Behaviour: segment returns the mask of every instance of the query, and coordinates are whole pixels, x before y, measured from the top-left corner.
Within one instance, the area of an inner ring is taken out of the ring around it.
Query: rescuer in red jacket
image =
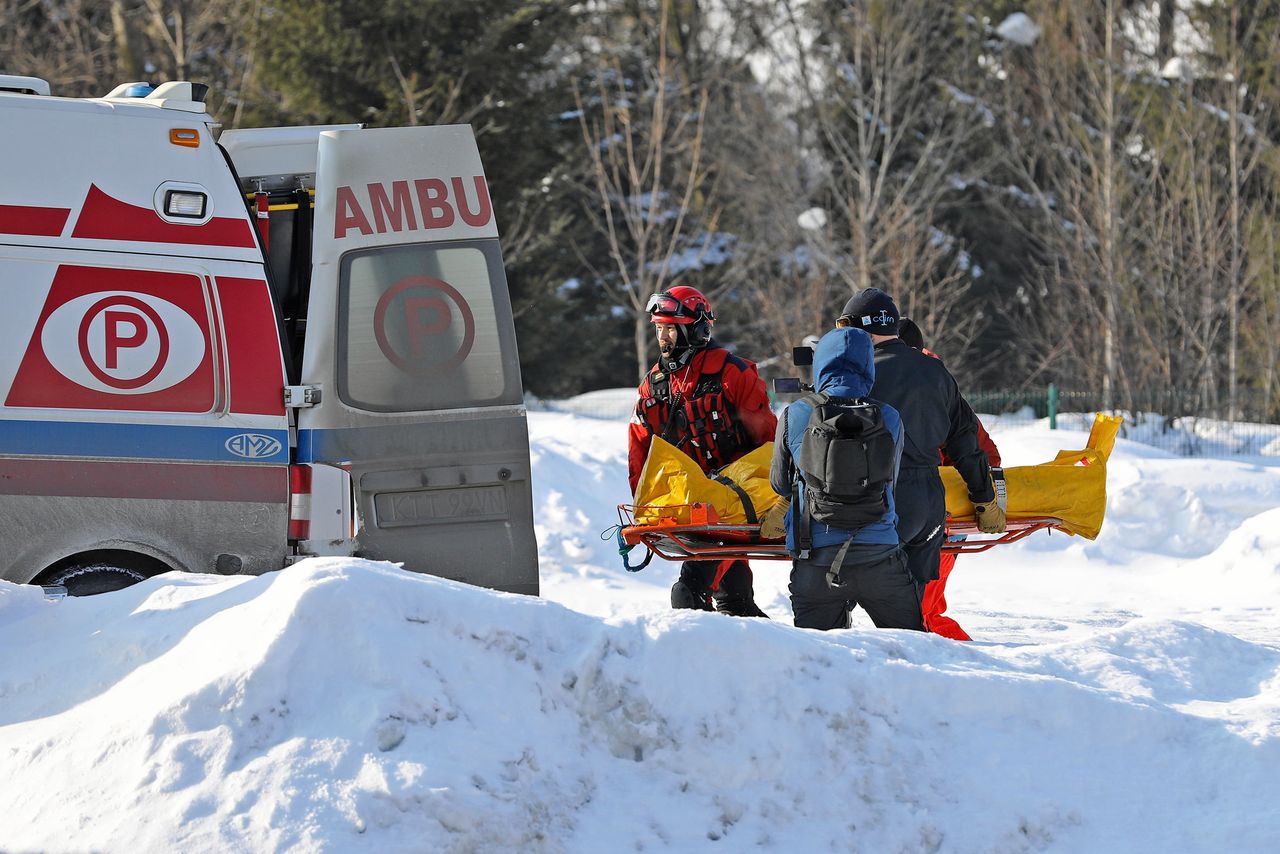
[[[770,409],[767,391],[754,363],[734,355],[711,339],[715,318],[708,300],[693,287],[675,286],[651,297],[646,308],[654,325],[661,356],[638,387],[638,399],[629,428],[629,482],[634,496],[653,436],[659,435],[696,461],[705,473],[712,473],[773,439],[777,421]],[[754,601],[751,571],[745,560],[684,561],[680,575],[671,592],[672,608],[713,609],[738,616],[767,617]]]
[[[967,633],[953,618],[946,616],[945,586],[956,559],[956,553],[941,552],[939,562],[939,573],[937,578],[926,583],[920,603],[926,630],[956,640],[972,640]],[[925,347],[921,330],[910,318],[902,317],[899,326],[899,337],[903,342],[927,355],[940,359],[938,355]],[[994,468],[1001,466],[1001,456],[995,444],[976,415],[978,444],[988,458],[989,465]],[[944,451],[940,451],[940,461],[943,466],[953,464]]]

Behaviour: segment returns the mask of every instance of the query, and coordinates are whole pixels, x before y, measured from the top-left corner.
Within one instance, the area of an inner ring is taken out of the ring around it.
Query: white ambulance
[[[489,190],[469,126],[364,129],[358,125],[226,131],[218,138],[199,83],[124,84],[102,99],[60,99],[39,79],[0,75],[0,578],[83,594],[114,588],[169,570],[261,574],[309,554],[352,554],[403,563],[406,568],[510,592],[538,594],[527,428],[511,308]]]

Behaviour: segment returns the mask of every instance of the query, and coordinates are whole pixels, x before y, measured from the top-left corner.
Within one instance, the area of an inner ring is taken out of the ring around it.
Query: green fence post
[[[1055,384],[1050,383],[1048,387],[1047,402],[1049,425],[1050,430],[1056,430],[1056,422],[1058,399],[1058,392]]]

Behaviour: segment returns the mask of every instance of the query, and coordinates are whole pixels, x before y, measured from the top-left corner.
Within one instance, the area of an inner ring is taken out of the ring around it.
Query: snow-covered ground
[[[600,539],[625,491],[624,421],[535,412],[531,418],[543,599],[498,594],[358,560],[318,559],[256,579],[168,575],[100,598],[47,601],[38,589],[0,585],[0,851],[743,851],[977,852],[1080,851],[1272,852],[1280,840],[1280,470],[1273,459],[1180,459],[1122,440],[1110,464],[1108,519],[1097,542],[1041,533],[1017,545],[960,559],[948,591],[952,614],[975,637],[973,644],[872,627],[859,611],[852,630],[823,634],[790,627],[785,563],[756,562],[757,597],[771,622],[668,610],[667,590],[678,568],[658,561],[637,575],[622,571],[613,542]],[[995,424],[1007,465],[1036,463],[1084,442],[1084,432]]]

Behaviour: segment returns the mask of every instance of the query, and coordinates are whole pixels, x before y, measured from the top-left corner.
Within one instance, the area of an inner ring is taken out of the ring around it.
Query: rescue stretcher
[[[714,506],[702,503],[680,506],[678,512],[665,515],[644,511],[677,509],[644,507],[625,504],[618,505],[619,523],[616,536],[625,567],[633,569],[626,557],[633,546],[644,545],[650,553],[643,563],[634,569],[642,568],[653,555],[670,561],[743,559],[748,560],[791,560],[784,540],[761,539],[759,524],[721,523]],[[944,553],[968,554],[981,552],[997,546],[1018,541],[1036,532],[1061,526],[1063,519],[1046,516],[1009,519],[1005,532],[997,535],[981,535],[974,521],[948,519],[946,525],[947,539],[941,548]],[[649,519],[643,524],[636,524],[637,511]],[[981,539],[968,539],[978,534]]]
[[[618,505],[619,524],[613,529],[623,563],[629,571],[639,571],[655,556],[671,561],[725,559],[790,560],[784,540],[762,539],[756,514],[779,500],[768,484],[767,467],[772,448],[770,443],[711,476],[704,475],[692,460],[660,439],[655,439],[640,479],[635,503]],[[977,553],[1021,540],[1041,530],[1056,530],[1093,539],[1099,534],[1105,509],[1106,464],[1122,419],[1098,414],[1085,449],[1062,451],[1049,463],[998,470],[1003,483],[1007,525],[1004,533],[990,535],[979,532],[964,482],[955,468],[939,467],[946,491],[947,515],[943,552],[959,554]],[[649,553],[639,565],[629,563],[628,552],[642,544]]]

